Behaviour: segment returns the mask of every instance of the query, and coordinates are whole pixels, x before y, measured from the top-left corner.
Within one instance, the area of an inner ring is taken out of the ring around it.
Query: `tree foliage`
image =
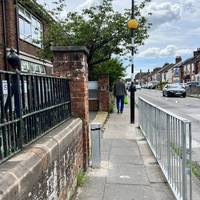
[[[114,82],[121,77],[124,77],[125,75],[125,70],[126,70],[121,62],[118,58],[111,58],[111,59],[100,64],[96,66],[92,74],[91,75],[94,79],[98,77],[99,74],[108,74],[109,76],[110,84],[110,88],[112,88]]]
[[[73,12],[68,13],[65,19],[50,23],[48,28],[48,32],[44,39],[44,48],[42,52],[42,56],[46,58],[51,58],[52,55],[50,50],[50,46],[52,43],[56,45],[77,45],[86,46],[90,52],[88,58],[89,74],[93,74],[95,67],[104,62],[110,60],[113,54],[120,55],[125,55],[130,48],[131,40],[131,36],[130,31],[127,27],[127,23],[130,18],[131,14],[131,10],[127,10],[123,12],[118,12],[113,9],[112,4],[112,0],[104,0],[102,5],[96,7],[92,7],[88,9],[84,9],[81,13]],[[135,33],[135,43],[138,47],[143,44],[145,39],[148,38],[148,29],[151,27],[146,18],[142,16],[141,11],[150,0],[144,0],[141,4],[135,6],[135,15],[139,23],[139,27]],[[62,6],[58,7],[62,9]]]

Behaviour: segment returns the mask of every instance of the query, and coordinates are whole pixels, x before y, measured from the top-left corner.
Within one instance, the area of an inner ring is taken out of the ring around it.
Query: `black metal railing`
[[[0,163],[4,161],[16,153],[22,150],[23,147],[31,143],[68,119],[71,115],[69,83],[67,79],[41,75],[26,74],[4,71],[0,70]]]

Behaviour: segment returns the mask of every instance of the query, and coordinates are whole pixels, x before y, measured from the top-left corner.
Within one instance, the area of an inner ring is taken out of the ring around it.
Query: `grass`
[[[194,176],[200,180],[200,167],[198,163],[194,161],[193,160],[190,164],[190,165],[192,172],[193,176]]]
[[[82,170],[81,170],[78,175],[77,178],[77,185],[78,187],[82,187],[87,180],[87,176],[85,172]]]
[[[175,154],[181,158],[182,158],[182,155],[183,153],[181,148],[176,146],[177,145],[173,143],[172,142],[171,147]]]
[[[187,167],[191,168],[192,174],[194,176],[200,180],[200,168],[199,164],[195,161],[188,161],[187,166]],[[178,147],[174,144],[171,144],[171,147],[176,155],[179,156],[180,156],[181,160],[182,158],[182,149]]]

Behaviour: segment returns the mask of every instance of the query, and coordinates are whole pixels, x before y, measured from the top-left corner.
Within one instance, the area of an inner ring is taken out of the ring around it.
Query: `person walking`
[[[125,84],[122,79],[117,80],[114,84],[113,93],[116,98],[117,113],[123,113],[124,107],[124,99],[126,94],[127,96],[127,92],[126,89]]]

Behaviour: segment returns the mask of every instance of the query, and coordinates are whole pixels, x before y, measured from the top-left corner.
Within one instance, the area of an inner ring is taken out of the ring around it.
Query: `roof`
[[[161,70],[160,69],[159,73],[165,73],[166,72],[174,66],[174,64],[166,64],[168,65],[164,65],[163,69],[162,67]]]
[[[173,68],[180,68],[182,66],[183,62],[181,61],[179,62],[175,64],[174,64]]]
[[[197,55],[197,56],[186,59],[182,64],[183,65],[185,65],[197,62],[198,61],[200,61],[200,55]]]
[[[135,75],[135,79],[140,79],[140,77],[143,78],[149,73],[147,72],[142,72],[140,73],[140,72]]]

